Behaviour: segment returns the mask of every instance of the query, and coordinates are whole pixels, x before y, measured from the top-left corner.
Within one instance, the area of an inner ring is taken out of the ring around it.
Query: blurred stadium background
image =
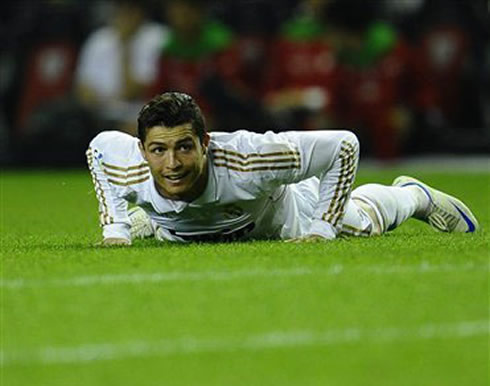
[[[354,129],[362,140],[364,156],[391,161],[414,155],[453,154],[476,155],[490,153],[490,31],[489,4],[487,0],[266,0],[149,0],[145,1],[20,0],[2,2],[0,10],[0,163],[5,166],[83,166],[85,148],[92,137],[101,130],[116,129],[134,133],[137,112],[142,102],[158,92],[178,90],[193,94],[205,109],[210,130],[231,130],[245,127],[257,131],[346,127]]]

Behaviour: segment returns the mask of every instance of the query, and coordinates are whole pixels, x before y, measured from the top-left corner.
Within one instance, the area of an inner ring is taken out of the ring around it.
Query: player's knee
[[[357,187],[352,193],[352,198],[358,198],[370,204],[373,208],[379,218],[382,231],[384,232],[388,230],[388,226],[394,222],[393,214],[396,213],[396,207],[397,205],[396,198],[385,186],[375,183],[371,183]]]
[[[389,189],[386,189],[386,186],[379,184],[373,183],[369,183],[360,186],[353,191],[352,195],[362,196],[367,198],[380,206],[389,205],[396,203],[396,198],[391,193]]]

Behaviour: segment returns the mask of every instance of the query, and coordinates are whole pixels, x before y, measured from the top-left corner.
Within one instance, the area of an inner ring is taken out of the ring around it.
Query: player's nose
[[[174,151],[168,151],[167,154],[165,165],[167,169],[173,169],[171,170],[177,169],[183,165]]]

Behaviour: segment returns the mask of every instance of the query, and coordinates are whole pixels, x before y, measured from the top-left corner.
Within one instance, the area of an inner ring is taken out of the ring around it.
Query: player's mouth
[[[185,172],[183,173],[168,175],[164,176],[164,177],[167,182],[168,183],[172,185],[178,185],[182,183],[185,179],[188,176],[189,172]]]

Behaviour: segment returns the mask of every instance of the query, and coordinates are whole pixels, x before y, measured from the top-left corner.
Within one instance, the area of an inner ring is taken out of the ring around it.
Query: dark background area
[[[338,84],[330,97],[337,103],[333,113],[315,105],[319,100],[316,84],[307,84],[308,104],[285,108],[270,104],[271,96],[283,87],[297,89],[304,86],[293,83],[285,86],[270,81],[280,70],[281,63],[275,63],[286,43],[286,57],[301,45],[285,27],[287,21],[301,18],[307,2],[295,0],[237,0],[200,2],[207,16],[224,24],[233,34],[243,74],[241,89],[216,73],[199,80],[199,86],[210,108],[210,130],[231,130],[235,128],[248,128],[255,131],[346,127],[353,129],[361,139],[364,155],[389,160],[420,154],[488,154],[490,149],[490,74],[489,3],[485,0],[429,0],[327,1],[321,13],[312,15],[316,23],[325,27],[317,40],[341,42],[331,50],[336,62],[342,64]],[[79,101],[75,92],[75,74],[81,48],[91,33],[109,21],[112,8],[109,1],[57,0],[49,1],[3,1],[0,7],[0,161],[3,166],[71,166],[84,164],[84,153],[90,139],[100,131],[120,127],[104,120],[88,106]],[[374,108],[354,103],[356,88],[367,79],[378,81],[381,89],[387,84],[384,78],[373,78],[386,52],[373,59],[369,56],[367,30],[378,21],[384,24],[374,31],[395,31],[396,44],[403,42],[403,50],[395,52],[395,43],[391,42],[390,48],[406,69],[397,81],[397,97]],[[167,26],[173,23],[162,9],[166,3],[155,0],[143,2],[149,19]],[[395,126],[378,125],[380,116],[389,111],[389,116],[397,116]],[[341,45],[356,38],[362,43],[353,54]],[[270,88],[261,88],[271,82]]]

